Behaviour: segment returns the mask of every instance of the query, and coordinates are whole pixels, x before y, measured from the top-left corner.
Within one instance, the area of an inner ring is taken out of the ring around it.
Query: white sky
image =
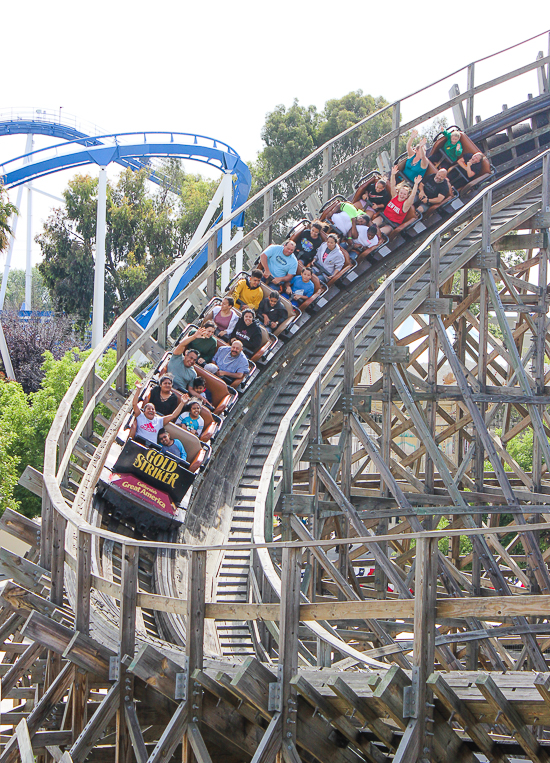
[[[376,12],[367,4],[278,0],[271,4],[237,0],[233,2],[186,3],[167,0],[146,3],[142,0],[86,3],[29,0],[23,3],[9,3],[3,10],[2,59],[4,66],[0,112],[10,107],[60,109],[109,132],[164,130],[203,133],[231,144],[247,162],[262,148],[260,133],[266,114],[281,102],[288,107],[296,96],[303,105],[315,104],[320,109],[329,98],[336,98],[356,89],[393,101],[471,62],[550,28],[550,6],[540,0],[445,3],[407,3],[402,0],[376,6]],[[484,117],[526,98],[527,92],[538,93],[534,74],[476,104],[475,113]],[[477,66],[476,74],[481,81],[534,59],[538,50],[548,51],[548,38],[543,37],[498,61]],[[457,77],[401,108],[405,119],[444,99],[451,83],[457,81],[464,90],[465,77]],[[24,153],[25,136],[0,138],[0,162]],[[33,227],[36,235],[54,202],[35,194]],[[38,186],[58,196],[71,174],[38,181]],[[25,224],[19,226],[13,265],[24,268]],[[406,37],[402,30],[418,25],[421,31]],[[39,259],[38,246],[33,243],[33,262]],[[187,169],[200,172],[201,164]],[[35,147],[47,145],[39,138]],[[9,194],[15,202],[16,189]]]

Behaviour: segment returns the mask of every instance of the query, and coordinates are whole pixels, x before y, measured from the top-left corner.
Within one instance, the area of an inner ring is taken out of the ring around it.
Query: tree
[[[108,319],[131,304],[152,281],[183,253],[218,184],[183,172],[178,161],[165,163],[164,171],[171,186],[181,188],[180,198],[163,187],[148,190],[148,170],[133,172],[128,169],[121,173],[115,185],[108,184],[107,197],[105,308]],[[40,270],[49,289],[56,309],[77,314],[82,322],[88,322],[93,296],[93,254],[95,247],[97,196],[97,180],[87,175],[78,175],[71,180],[64,192],[65,208],[55,210],[45,224],[43,233],[37,237],[44,257]]]
[[[49,351],[54,359],[59,359],[71,348],[78,345],[79,341],[74,331],[73,321],[67,316],[59,315],[44,319],[34,315],[26,319],[20,318],[17,312],[8,312],[4,311],[2,317],[2,323],[15,377],[26,393],[38,391],[44,375],[43,360],[44,352]]]
[[[17,439],[18,424],[27,414],[27,404],[26,397],[20,385],[10,382],[0,382],[0,514],[8,507],[16,509],[20,506],[15,500],[13,493],[20,475],[19,460],[12,451]]]
[[[0,183],[0,252],[7,248],[9,240],[9,236],[11,235],[10,218],[14,213],[17,213],[17,208],[7,200],[6,191]]]
[[[265,146],[251,167],[253,181],[252,194],[256,193],[273,180],[291,168],[330,139],[387,105],[383,98],[364,94],[360,89],[340,98],[327,101],[322,111],[318,112],[315,106],[303,107],[296,98],[290,108],[280,105],[267,115],[261,135]],[[378,116],[333,147],[333,166],[340,163],[391,129],[391,112],[387,111]],[[299,190],[313,181],[320,173],[322,162],[320,157],[293,176],[275,191],[275,203],[281,203],[295,195]],[[375,156],[341,175],[334,184],[335,192],[348,191],[349,185],[367,171],[376,167]],[[248,227],[258,224],[264,210],[256,205],[248,214]],[[279,234],[285,226],[279,226]],[[296,217],[295,211],[291,217]]]
[[[8,311],[18,311],[25,300],[25,280],[26,274],[24,270],[20,269],[13,269],[9,271],[4,303],[4,309]],[[31,308],[34,311],[43,311],[51,309],[51,302],[48,289],[45,283],[39,268],[35,266],[32,271]]]
[[[73,223],[66,212],[56,208],[45,223],[43,232],[35,238],[42,249],[43,260],[38,267],[40,273],[48,289],[55,310],[76,315],[83,326],[88,322],[93,296],[93,259],[91,242],[85,240],[75,232]]]

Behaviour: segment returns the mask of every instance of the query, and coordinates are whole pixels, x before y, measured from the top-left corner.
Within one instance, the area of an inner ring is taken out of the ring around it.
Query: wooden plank
[[[21,763],[34,763],[34,755],[26,719],[22,719],[18,724],[15,730],[21,761]]]
[[[125,717],[129,735],[132,743],[134,753],[137,763],[147,763],[148,755],[140,725],[137,716],[135,706],[133,702],[125,702],[124,709]]]
[[[137,652],[134,658],[128,667],[127,670],[140,678],[149,686],[155,689],[165,696],[172,700],[175,700],[176,688],[176,678],[177,674],[184,672],[184,668],[179,664],[175,662],[161,653],[149,644],[144,644]]]
[[[188,709],[186,703],[180,703],[165,729],[155,748],[148,759],[148,763],[163,763],[170,760],[176,748],[181,741],[187,724],[188,716]]]
[[[205,744],[204,740],[196,723],[193,722],[188,724],[187,729],[187,737],[192,748],[197,763],[212,763],[212,761]]]
[[[498,721],[507,727],[510,733],[519,743],[529,758],[536,763],[548,763],[550,756],[540,745],[537,739],[524,722],[521,716],[512,704],[507,700],[490,675],[482,675],[475,678],[475,684],[485,698],[493,708],[496,714],[500,713]]]
[[[39,643],[35,642],[28,646],[25,651],[13,665],[11,665],[8,671],[2,679],[1,686],[0,696],[6,697],[17,682],[29,669],[33,663],[37,660],[44,647]]]
[[[282,717],[280,713],[275,713],[263,735],[260,743],[250,763],[274,763],[278,752],[281,746],[282,728]]]
[[[54,707],[63,697],[72,679],[73,671],[73,665],[67,664],[62,670],[60,674],[56,677],[27,718],[27,725],[29,734],[32,740],[33,735],[41,726]],[[15,734],[6,746],[0,758],[0,763],[13,763],[17,756],[17,737]]]
[[[33,548],[38,548],[40,544],[40,524],[7,507],[0,518],[0,528],[26,543]]]
[[[96,711],[90,719],[77,739],[69,751],[74,763],[83,763],[97,741],[101,736],[105,728],[113,716],[116,712],[119,705],[120,691],[120,684],[118,681],[114,683]]]

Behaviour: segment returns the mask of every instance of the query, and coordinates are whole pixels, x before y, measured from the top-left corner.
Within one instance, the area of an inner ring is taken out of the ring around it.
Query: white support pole
[[[5,264],[1,287],[0,288],[0,310],[3,309],[12,256],[15,242],[16,233],[22,201],[25,185],[20,185],[18,189],[16,204],[18,212],[14,214],[11,223],[11,231],[10,242]],[[26,143],[25,154],[29,154],[32,150],[33,144],[33,135],[28,133]],[[30,160],[27,159],[24,164],[28,164]]]
[[[25,288],[25,308],[32,311],[32,182],[29,181],[26,185],[27,189],[27,228],[26,251],[26,265]],[[31,133],[30,138],[30,151],[32,151],[34,146],[34,137]]]
[[[223,220],[229,218],[231,214],[232,198],[232,187],[233,179],[231,173],[226,173],[222,179],[223,191]],[[230,262],[229,260],[221,265],[221,292],[224,293],[230,281]],[[230,222],[222,228],[222,254],[231,248],[231,224]]]
[[[105,257],[106,217],[106,202],[107,176],[106,167],[101,167],[99,174],[96,231],[96,243],[93,304],[92,323],[92,338],[91,342],[92,348],[96,347],[103,337],[104,313]]]
[[[26,258],[25,281],[25,310],[32,310],[32,183],[27,183],[27,220],[26,243]]]
[[[243,250],[242,248],[237,251],[236,256],[236,261],[235,274],[237,274],[243,270]],[[242,240],[243,236],[243,228],[239,227],[236,232],[231,242],[232,246],[238,243]]]
[[[4,366],[7,377],[14,379],[15,377],[11,360],[3,329],[1,322],[0,323],[0,353]]]

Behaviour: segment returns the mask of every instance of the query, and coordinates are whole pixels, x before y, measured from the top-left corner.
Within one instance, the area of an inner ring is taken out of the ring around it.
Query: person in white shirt
[[[155,444],[158,444],[158,433],[166,424],[176,419],[180,414],[187,399],[182,398],[172,414],[164,416],[160,416],[156,414],[155,406],[151,403],[145,403],[142,411],[138,404],[140,392],[142,387],[141,383],[136,382],[136,390],[132,402],[133,409],[135,417],[130,429],[130,439],[138,436]]]
[[[378,234],[378,230],[376,226],[370,224],[370,220],[366,215],[357,218],[352,221],[352,225],[350,231],[350,240],[343,245],[348,249],[353,260],[358,254],[376,247],[380,242],[380,238]]]

